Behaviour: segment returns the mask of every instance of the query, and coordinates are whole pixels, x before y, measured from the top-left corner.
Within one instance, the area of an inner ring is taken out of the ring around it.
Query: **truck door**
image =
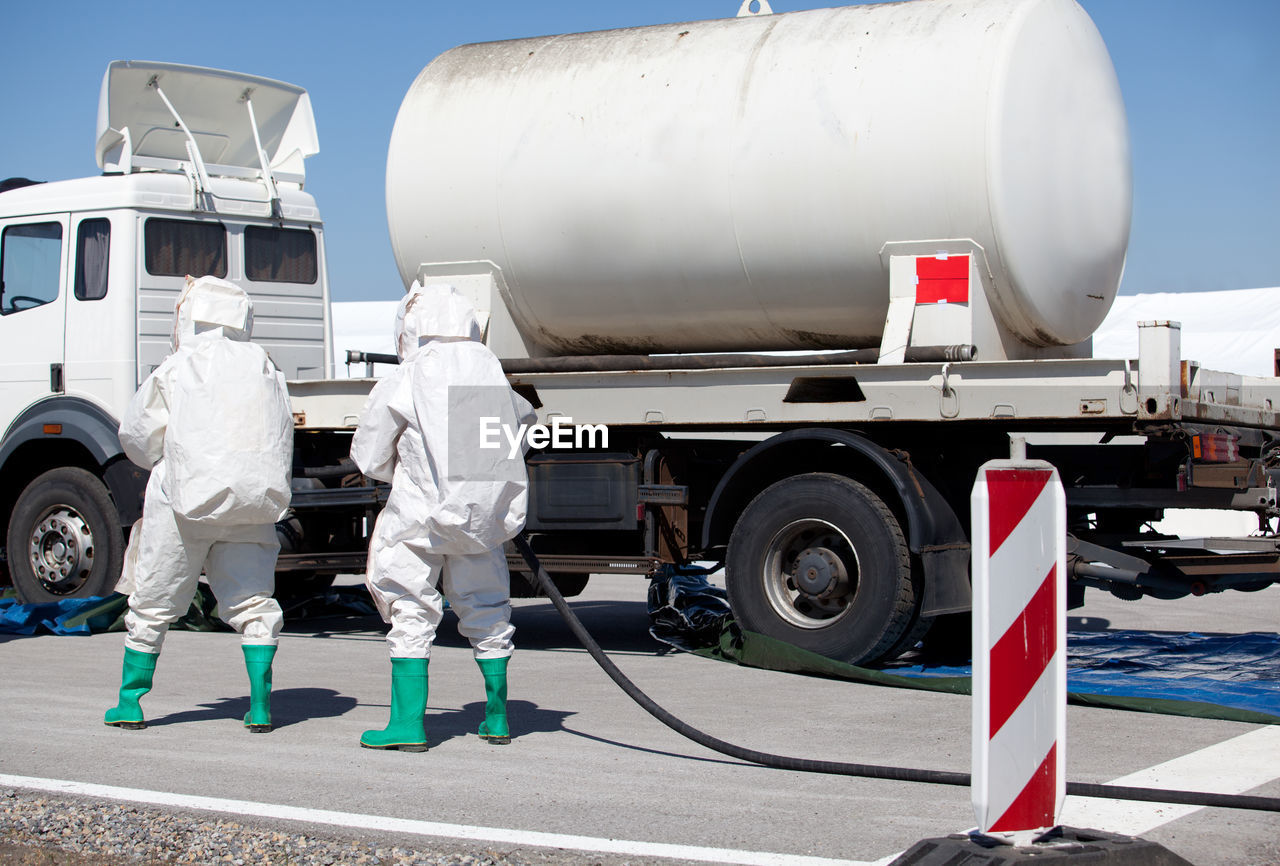
[[[133,275],[129,231],[135,221],[129,214],[99,213],[71,215],[69,243],[71,256],[65,318],[66,347],[64,355],[67,393],[90,398],[116,418],[120,418],[137,385],[135,354],[136,310],[130,282]]]
[[[68,219],[66,215],[47,216],[0,220],[0,428],[7,428],[17,414],[34,401],[64,390],[64,365],[67,255],[66,246]]]

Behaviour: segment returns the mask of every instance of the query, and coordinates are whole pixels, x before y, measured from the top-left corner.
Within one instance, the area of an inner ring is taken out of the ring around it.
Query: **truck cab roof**
[[[123,175],[116,174],[41,183],[16,187],[0,193],[0,218],[77,211],[93,211],[113,209],[168,210],[185,213],[193,213],[193,195],[191,182],[181,173],[147,171]],[[209,179],[211,193],[201,211],[211,216],[268,217],[272,216],[272,199],[262,179],[227,178],[214,176]],[[284,220],[320,223],[320,212],[312,195],[288,184],[280,184],[278,190],[280,215]]]

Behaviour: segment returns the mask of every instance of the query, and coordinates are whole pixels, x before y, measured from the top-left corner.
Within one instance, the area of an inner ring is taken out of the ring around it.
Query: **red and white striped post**
[[[1056,469],[1047,462],[1014,458],[983,464],[972,492],[973,660],[973,751],[972,800],[981,834],[1007,835],[1015,845],[1029,845],[1038,830],[1056,827],[1065,796],[1066,612],[1066,545],[1065,496]]]

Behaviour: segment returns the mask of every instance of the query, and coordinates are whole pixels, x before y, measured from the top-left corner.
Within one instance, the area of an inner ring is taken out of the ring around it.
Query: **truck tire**
[[[738,624],[746,628],[840,661],[863,666],[881,659],[898,646],[915,620],[918,602],[911,575],[910,553],[900,525],[885,503],[864,485],[840,475],[814,473],[784,479],[763,490],[744,510],[731,533],[726,560],[726,580],[730,605]]]
[[[281,602],[296,603],[325,594],[332,587],[337,575],[318,573],[311,571],[294,571],[290,572],[276,572],[274,597]]]
[[[7,553],[12,582],[20,600],[26,603],[52,602],[62,599],[104,595],[110,592],[119,576],[123,557],[124,539],[116,508],[103,482],[91,472],[76,467],[60,467],[38,475],[20,494],[11,515],[7,533]]]
[[[557,572],[549,574],[553,583],[562,596],[566,598],[579,596],[584,590],[588,583],[590,575],[586,574]],[[524,571],[513,571],[510,586],[512,598],[537,598],[546,597],[536,585],[535,581]]]

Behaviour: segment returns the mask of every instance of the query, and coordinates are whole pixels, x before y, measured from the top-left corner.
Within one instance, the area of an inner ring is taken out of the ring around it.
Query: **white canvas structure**
[[[330,306],[333,318],[334,356],[335,375],[340,378],[359,378],[365,375],[366,368],[364,363],[346,364],[347,351],[352,350],[371,353],[395,355],[396,351],[393,335],[393,326],[398,300],[383,301],[335,302]],[[383,365],[375,370],[375,375],[385,375],[387,368]]]
[[[1137,358],[1138,332],[1136,323],[1140,321],[1170,320],[1182,323],[1181,341],[1182,357],[1207,368],[1254,376],[1274,376],[1274,350],[1280,347],[1280,307],[1276,303],[1280,287],[1240,290],[1122,295],[1116,298],[1111,310],[1094,336],[1093,357]]]

